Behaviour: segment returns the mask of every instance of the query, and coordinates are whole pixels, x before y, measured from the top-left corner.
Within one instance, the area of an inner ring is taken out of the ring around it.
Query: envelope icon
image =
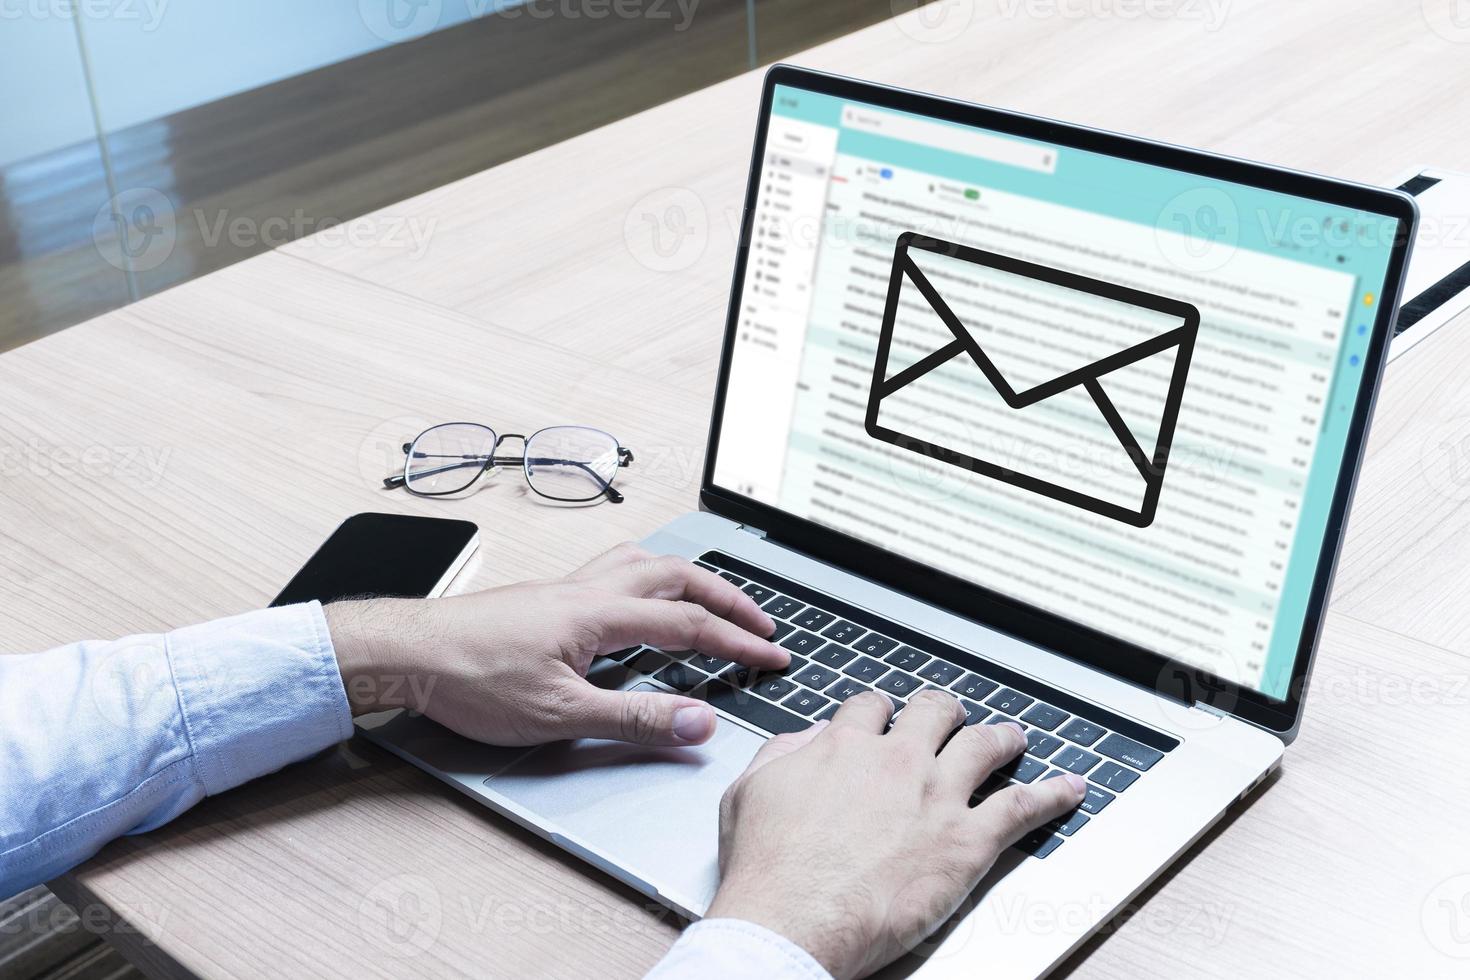
[[[1199,310],[1190,303],[996,253],[907,232],[899,237],[894,255],[865,418],[865,429],[873,439],[1135,527],[1148,527],[1155,518],[1199,326]]]

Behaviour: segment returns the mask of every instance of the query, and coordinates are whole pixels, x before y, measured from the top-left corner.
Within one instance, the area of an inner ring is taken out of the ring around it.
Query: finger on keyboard
[[[759,668],[784,668],[790,660],[786,651],[695,603],[683,601],[626,597],[616,597],[607,603],[605,620],[609,644],[619,646],[642,642],[654,647],[671,650],[689,650]]]
[[[847,698],[831,721],[832,729],[850,727],[879,734],[884,731],[892,714],[893,708],[892,702],[887,696],[868,690]]]

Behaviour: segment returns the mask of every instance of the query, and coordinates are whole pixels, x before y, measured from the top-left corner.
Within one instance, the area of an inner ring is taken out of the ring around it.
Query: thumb
[[[716,719],[714,709],[704,702],[677,695],[644,691],[610,691],[589,686],[581,697],[578,709],[570,712],[567,727],[573,730],[559,734],[564,738],[600,738],[660,746],[682,746],[704,743],[714,734]]]

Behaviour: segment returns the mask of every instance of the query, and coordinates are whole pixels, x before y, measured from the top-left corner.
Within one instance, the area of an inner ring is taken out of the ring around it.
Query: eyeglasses
[[[520,465],[532,490],[544,498],[565,502],[590,502],[605,498],[615,504],[625,499],[611,484],[618,470],[632,463],[635,456],[607,432],[582,426],[559,426],[542,429],[527,437],[519,434],[498,435],[487,426],[473,423],[448,423],[431,427],[403,446],[405,461],[403,473],[384,478],[384,487],[391,489],[401,487],[418,496],[439,497],[463,492],[495,466]],[[524,448],[521,456],[497,456],[503,441],[521,439]]]

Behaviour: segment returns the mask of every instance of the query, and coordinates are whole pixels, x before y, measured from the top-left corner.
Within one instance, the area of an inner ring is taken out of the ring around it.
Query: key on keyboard
[[[1047,770],[1046,764],[1023,754],[1011,763],[997,770],[998,774],[1004,775],[1023,783],[1029,783],[1034,781]]]
[[[1054,757],[1052,763],[1062,769],[1082,776],[1100,761],[1100,757],[1075,746],[1069,746]]]
[[[733,716],[748,722],[765,731],[777,734],[800,731],[810,726],[809,719],[751,696],[749,693],[719,682],[713,682],[705,688],[697,690],[692,696],[703,697],[712,706]]]
[[[806,610],[792,617],[792,621],[800,628],[811,631],[820,631],[835,619],[833,615],[814,608],[807,608]]]
[[[839,677],[838,673],[816,664],[812,663],[796,674],[790,675],[793,680],[805,686],[818,691],[823,690]]]
[[[1163,756],[1162,752],[1144,745],[1117,733],[1109,735],[1096,745],[1095,751],[1109,758],[1123,762],[1137,769],[1146,770],[1152,767]]]
[[[987,710],[975,703],[962,698],[960,702],[966,713],[966,719],[964,723],[966,726],[976,724],[984,720],[991,713]]]
[[[1099,726],[1075,717],[1071,722],[1067,723],[1058,733],[1065,738],[1085,747],[1090,747],[1105,734],[1105,730]]]
[[[778,701],[785,697],[796,689],[794,684],[784,678],[776,677],[769,677],[755,682],[750,689],[761,696]]]
[[[788,619],[794,614],[805,608],[800,602],[785,596],[778,596],[765,603],[762,608],[768,615],[780,619]]]
[[[681,692],[686,692],[691,690],[708,679],[707,675],[686,663],[676,662],[668,665],[654,674],[654,678]]]
[[[628,666],[641,673],[652,674],[659,670],[670,662],[669,658],[659,651],[646,649],[628,662]]]
[[[1063,838],[1056,836],[1047,828],[1043,828],[1024,837],[1015,845],[1017,849],[1033,857],[1043,859],[1050,855],[1063,842]]]
[[[906,697],[918,689],[921,683],[918,679],[910,675],[897,671],[891,671],[878,682],[876,686],[881,690],[900,697]]]
[[[610,653],[606,655],[608,659],[621,662],[625,661],[644,648],[638,646],[634,646]]]
[[[930,656],[909,646],[902,646],[884,658],[887,663],[899,669],[907,671],[915,671],[926,662],[930,660]]]
[[[1115,798],[1113,794],[1089,784],[1086,791],[1086,796],[1080,805],[1081,809],[1089,814],[1098,814]]]
[[[810,691],[798,690],[782,702],[783,705],[792,709],[803,715],[809,715],[813,714],[831,703],[829,699],[819,694]]]
[[[881,662],[868,657],[859,657],[857,660],[844,669],[844,673],[866,683],[872,683],[890,669]]]
[[[792,652],[810,655],[826,643],[818,636],[807,631],[799,629],[780,643],[781,646]]]
[[[1079,810],[1074,812],[1062,820],[1053,822],[1047,825],[1049,829],[1064,836],[1069,837],[1087,823],[1091,818],[1085,813]]]
[[[985,702],[987,706],[1010,715],[1018,715],[1034,703],[1034,699],[1008,688],[1004,688]]]
[[[759,605],[774,597],[774,591],[751,581],[741,589]]]
[[[951,690],[959,696],[979,700],[984,698],[996,690],[1000,685],[974,674],[967,674],[951,686]]]
[[[849,643],[863,635],[865,631],[860,627],[845,620],[839,620],[822,631],[824,637],[839,643]]]
[[[841,645],[829,642],[818,650],[810,655],[813,661],[819,662],[827,666],[840,669],[857,656],[856,652]]]
[[[1114,792],[1121,792],[1130,786],[1139,778],[1139,774],[1123,767],[1113,762],[1102,762],[1091,774],[1088,778]]]
[[[1038,703],[1022,715],[1022,720],[1047,731],[1053,731],[1064,721],[1069,717],[1067,713],[1048,705]]]
[[[898,642],[875,633],[869,633],[851,645],[859,652],[874,657],[884,657],[898,646]]]
[[[940,660],[934,660],[917,672],[922,679],[943,687],[952,683],[964,673],[961,668]]]
[[[1037,758],[1046,758],[1063,745],[1062,739],[1046,734],[1038,729],[1032,729],[1027,734],[1027,753]]]
[[[823,693],[837,701],[844,702],[856,694],[871,690],[871,688],[850,678],[841,678],[837,682],[825,689]]]

